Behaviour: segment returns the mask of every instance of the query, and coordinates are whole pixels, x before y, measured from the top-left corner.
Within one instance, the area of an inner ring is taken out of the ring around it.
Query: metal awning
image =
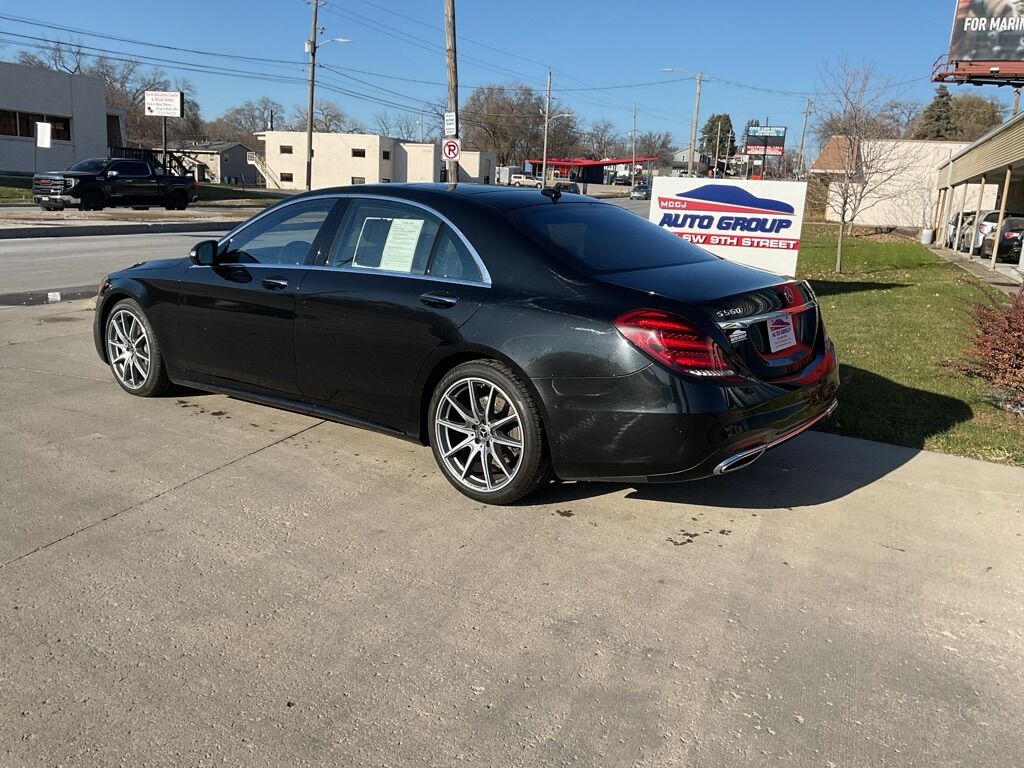
[[[992,130],[939,166],[939,182],[942,187],[954,186],[967,182],[974,182],[987,174],[991,177],[994,172],[1018,165],[1024,165],[1024,111],[1013,118]]]

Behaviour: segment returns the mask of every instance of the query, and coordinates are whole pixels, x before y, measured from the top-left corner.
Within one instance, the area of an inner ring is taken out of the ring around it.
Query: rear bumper
[[[629,482],[672,482],[698,479],[739,469],[752,463],[765,451],[793,437],[827,417],[835,408],[839,380],[834,352],[831,347],[804,370],[801,383],[744,382],[739,384],[715,384],[683,379],[655,365],[620,379],[534,381],[545,403],[552,460],[559,478],[570,480],[599,480]]]

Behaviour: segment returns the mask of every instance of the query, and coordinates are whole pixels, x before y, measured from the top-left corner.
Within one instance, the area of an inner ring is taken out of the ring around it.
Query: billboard
[[[774,156],[782,156],[784,151],[786,132],[786,126],[748,126],[746,133],[746,138],[744,143],[743,154],[747,155]]]
[[[806,182],[775,181],[721,180],[659,176],[654,178],[649,218],[652,222],[722,258],[787,276],[795,276],[806,191]]]
[[[961,61],[1018,61],[1024,59],[1024,5],[1017,0],[956,0],[954,21],[949,50],[951,59]]]

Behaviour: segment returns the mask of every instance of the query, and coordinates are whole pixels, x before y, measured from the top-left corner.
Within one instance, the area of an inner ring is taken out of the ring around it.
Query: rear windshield
[[[66,169],[70,171],[78,171],[92,173],[97,173],[103,170],[108,161],[104,159],[87,159],[75,163]]]
[[[1005,219],[1004,223],[1004,227],[1008,229],[1024,229],[1024,218],[1013,217]]]
[[[554,246],[554,250],[587,273],[604,273],[697,263],[715,260],[715,256],[637,215],[615,205],[600,203],[565,203],[529,207],[516,212],[512,217],[531,233]]]

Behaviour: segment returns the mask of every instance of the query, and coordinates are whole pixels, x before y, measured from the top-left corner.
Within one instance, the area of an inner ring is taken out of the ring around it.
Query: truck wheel
[[[80,209],[84,211],[101,211],[105,207],[102,193],[97,190],[89,190],[82,194]]]
[[[168,197],[165,206],[166,210],[186,210],[188,203],[188,197],[183,191],[174,191]]]

